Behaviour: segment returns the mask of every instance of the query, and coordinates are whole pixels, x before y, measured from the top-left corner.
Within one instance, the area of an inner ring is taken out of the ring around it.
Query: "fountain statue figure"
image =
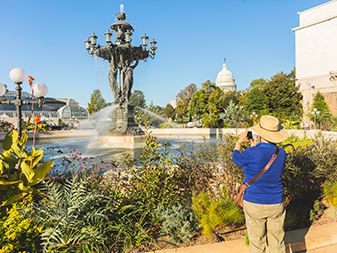
[[[133,72],[140,60],[145,60],[149,57],[154,58],[156,51],[156,43],[153,38],[150,49],[146,49],[148,37],[145,34],[142,38],[142,45],[138,46],[131,45],[131,38],[133,27],[128,23],[124,21],[126,17],[125,13],[121,12],[116,15],[118,20],[110,26],[111,32],[108,30],[105,34],[107,45],[103,46],[99,45],[96,46],[96,40],[97,38],[94,33],[85,42],[88,53],[104,59],[108,61],[110,66],[108,77],[114,98],[114,103],[117,107],[112,113],[110,126],[101,133],[102,135],[129,136],[136,136],[141,135],[144,133],[135,122],[133,117],[134,105],[130,104],[129,101],[134,80],[133,76]],[[115,45],[111,41],[112,32],[116,32]]]

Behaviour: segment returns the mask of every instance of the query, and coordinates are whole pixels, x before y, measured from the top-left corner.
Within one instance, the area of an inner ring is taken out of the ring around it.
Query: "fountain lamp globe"
[[[19,68],[15,68],[10,71],[9,76],[12,81],[17,84],[22,83],[26,80],[27,76],[26,72],[23,70]]]
[[[32,88],[33,88],[34,95],[37,97],[44,97],[46,96],[48,92],[48,88],[44,83],[38,82],[39,83],[35,83]]]
[[[2,96],[6,93],[6,89],[4,85],[1,83],[0,84],[0,96]]]

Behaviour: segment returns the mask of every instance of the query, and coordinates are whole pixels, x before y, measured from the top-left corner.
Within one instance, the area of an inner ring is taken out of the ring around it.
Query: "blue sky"
[[[226,57],[228,69],[232,72],[239,90],[247,88],[252,80],[260,78],[267,79],[281,71],[289,72],[295,67],[295,34],[291,29],[299,26],[299,18],[297,13],[327,2],[326,0],[175,0],[30,0],[0,0],[0,82],[6,84],[10,90],[14,90],[15,86],[9,77],[10,70],[17,67],[22,68],[38,82],[44,82],[49,88],[48,97],[65,98],[73,98],[86,108],[92,91],[100,88],[107,103],[114,100],[108,81],[108,63],[98,59],[94,59],[86,53],[84,40],[94,32],[98,38],[98,44],[105,45],[104,33],[109,29],[111,24],[117,21],[115,14],[120,11],[120,4],[124,4],[124,10],[127,15],[126,21],[135,28],[132,38],[132,45],[141,45],[141,36],[146,33],[150,39],[154,38],[158,42],[156,58],[140,62],[134,72],[134,89],[143,91],[148,104],[152,101],[157,105],[164,106],[176,97],[180,90],[194,82],[200,89],[202,83],[208,80],[214,82]],[[29,91],[28,80],[22,86],[24,91]]]

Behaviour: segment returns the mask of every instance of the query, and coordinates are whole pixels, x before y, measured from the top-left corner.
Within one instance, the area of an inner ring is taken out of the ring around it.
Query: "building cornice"
[[[326,18],[319,20],[304,26],[300,26],[292,29],[292,31],[296,32],[296,31],[306,28],[322,23],[329,21],[333,19],[337,18],[337,15],[332,15],[334,16],[330,16]]]

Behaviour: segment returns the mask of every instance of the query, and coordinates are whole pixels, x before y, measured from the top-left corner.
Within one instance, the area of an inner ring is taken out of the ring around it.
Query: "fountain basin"
[[[140,136],[100,136],[95,138],[95,142],[94,143],[89,145],[89,148],[91,148],[95,145],[99,145],[99,147],[104,148],[120,148],[135,149],[140,148],[145,145],[144,138],[145,137],[138,135]]]

